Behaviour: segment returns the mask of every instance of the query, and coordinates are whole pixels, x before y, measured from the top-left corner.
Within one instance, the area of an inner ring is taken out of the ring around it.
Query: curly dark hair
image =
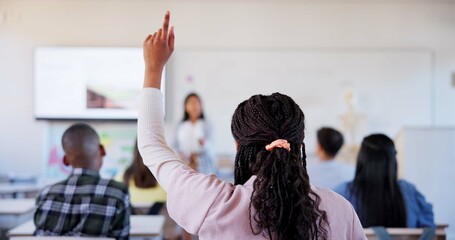
[[[238,144],[238,150],[235,160],[235,184],[244,184],[252,175],[256,175],[250,206],[250,217],[256,222],[259,232],[254,230],[253,224],[250,220],[250,224],[253,234],[257,235],[262,232],[272,239],[284,240],[301,239],[327,239],[329,226],[326,212],[319,209],[321,199],[310,187],[309,179],[306,169],[306,155],[303,143],[304,135],[304,114],[297,104],[288,96],[279,93],[275,93],[269,96],[259,95],[253,96],[239,105],[233,115],[231,129],[234,137]],[[276,148],[271,151],[266,151],[265,146],[278,139],[286,139],[290,144],[291,151],[281,148]]]

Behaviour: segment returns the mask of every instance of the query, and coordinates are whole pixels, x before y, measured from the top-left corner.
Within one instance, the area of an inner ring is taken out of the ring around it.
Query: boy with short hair
[[[101,178],[99,172],[105,152],[104,148],[100,143],[99,136],[93,128],[86,124],[80,123],[73,125],[66,130],[62,138],[62,144],[65,154],[63,160],[65,165],[71,165],[73,169],[71,174],[66,180],[47,187],[41,191],[37,199],[37,207],[34,217],[34,221],[36,228],[34,235],[39,236],[85,236],[110,237],[120,239],[128,239],[130,226],[129,218],[130,214],[129,196],[127,186],[115,181]]]
[[[343,182],[352,180],[354,176],[354,166],[337,161],[335,157],[344,143],[343,135],[338,131],[329,127],[322,127],[317,132],[317,142],[315,151],[318,158],[319,159],[308,164],[308,173],[312,184],[320,187],[324,187],[329,189],[333,189]]]

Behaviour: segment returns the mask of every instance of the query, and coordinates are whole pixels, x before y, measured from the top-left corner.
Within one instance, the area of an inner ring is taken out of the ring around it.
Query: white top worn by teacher
[[[178,126],[176,132],[176,136],[174,140],[173,146],[176,151],[184,155],[186,159],[193,153],[197,154],[199,158],[198,169],[199,172],[208,174],[215,173],[215,169],[213,161],[214,157],[213,150],[213,146],[211,136],[211,129],[209,125],[204,119],[199,119],[193,123],[189,120],[181,122]],[[201,139],[204,139],[204,145],[199,144]]]
[[[254,221],[250,219],[249,208],[253,186],[256,176],[252,176],[244,185],[235,185],[220,180],[214,175],[205,175],[195,171],[185,164],[171,148],[166,144],[164,136],[163,96],[160,90],[152,88],[144,88],[142,92],[138,123],[138,145],[145,164],[152,172],[160,184],[167,192],[167,203],[169,214],[177,223],[190,233],[198,235],[201,240],[224,239],[222,240],[267,239],[264,234],[254,235],[250,227],[250,221]],[[339,195],[329,190],[319,188],[312,186],[312,190],[321,197],[320,209],[326,211],[329,224],[328,230],[329,239],[345,240],[355,240],[366,239],[363,229],[357,216],[350,203]]]

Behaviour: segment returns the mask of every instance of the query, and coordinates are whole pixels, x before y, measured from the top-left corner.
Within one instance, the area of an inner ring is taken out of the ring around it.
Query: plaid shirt
[[[41,191],[36,201],[37,207],[34,217],[34,221],[36,228],[34,235],[41,236],[88,236],[111,237],[119,239],[128,239],[129,235],[130,225],[129,219],[130,215],[129,198],[127,186],[123,184],[112,180],[102,179],[96,171],[86,169],[76,168],[72,172],[68,179],[51,186],[47,187]]]

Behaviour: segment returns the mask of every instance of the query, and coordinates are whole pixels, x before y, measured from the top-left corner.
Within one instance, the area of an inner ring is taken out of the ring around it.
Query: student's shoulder
[[[338,212],[342,211],[347,212],[351,212],[352,210],[352,206],[350,202],[343,196],[329,189],[312,186],[312,188],[313,192],[317,194],[320,198],[321,200],[321,205],[326,210],[333,211],[333,210]]]
[[[51,184],[47,185],[40,190],[40,195],[45,195],[51,193],[58,193],[63,192],[65,187],[67,184],[68,179],[67,179]]]
[[[60,196],[64,194],[67,184],[67,179],[65,180],[59,181],[59,182],[47,185],[43,187],[42,188],[39,192],[37,196],[36,201],[37,203],[43,201],[44,201],[50,198],[54,198],[56,196]]]
[[[345,194],[346,196],[349,189],[349,185],[353,182],[351,181],[348,182],[344,182],[336,186],[333,190],[335,192],[343,196],[344,197],[346,197]]]
[[[403,179],[399,179],[398,181],[398,185],[401,187],[411,188],[415,188],[415,185]]]
[[[412,194],[417,191],[416,186],[413,184],[405,180],[401,179],[399,181],[398,179],[398,184],[403,194]]]
[[[355,169],[355,165],[352,164],[338,159],[333,159],[335,160],[332,160],[334,164],[335,164],[337,168],[340,168],[346,171],[354,171]]]
[[[106,188],[105,195],[116,198],[120,199],[124,199],[127,194],[128,196],[128,186],[122,182],[119,182],[115,180],[111,179],[101,179],[100,182],[104,182],[101,184],[107,187]]]
[[[128,187],[125,183],[112,179],[103,179],[109,184],[107,184],[109,187],[118,189],[126,193],[128,192]]]

